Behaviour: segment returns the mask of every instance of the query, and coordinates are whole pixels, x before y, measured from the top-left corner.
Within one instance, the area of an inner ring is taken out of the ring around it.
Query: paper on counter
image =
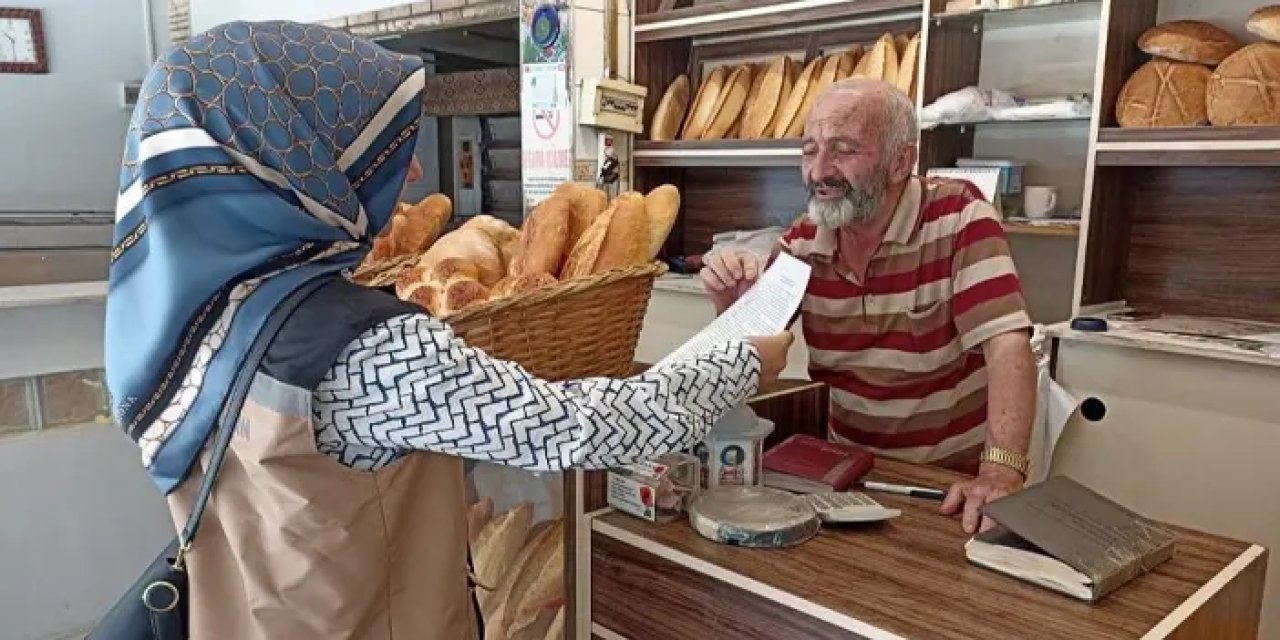
[[[811,270],[809,265],[786,254],[780,254],[774,262],[738,301],[701,331],[654,366],[659,367],[678,361],[699,356],[726,342],[757,336],[769,336],[786,331],[803,298]]]

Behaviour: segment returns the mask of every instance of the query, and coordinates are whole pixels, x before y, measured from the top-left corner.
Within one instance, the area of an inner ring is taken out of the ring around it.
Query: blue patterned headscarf
[[[271,311],[305,282],[355,266],[396,207],[416,142],[424,77],[420,59],[396,54],[335,29],[286,22],[234,23],[219,26],[170,51],[148,74],[129,127],[120,179],[106,315],[106,371],[114,416],[141,448],[144,465],[166,495],[183,480],[207,440],[238,370]]]

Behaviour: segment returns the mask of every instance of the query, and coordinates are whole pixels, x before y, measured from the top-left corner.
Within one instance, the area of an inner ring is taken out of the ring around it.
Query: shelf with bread
[[[1211,3],[1134,0],[1109,4],[1108,31],[1100,57],[1099,126],[1090,165],[1090,197],[1084,210],[1083,260],[1077,272],[1077,308],[1116,305],[1158,315],[1220,318],[1280,323],[1280,231],[1280,115],[1280,7],[1260,7],[1256,0],[1221,0]]]
[[[659,5],[638,7],[634,28],[635,42],[644,43],[704,36],[721,36],[735,33],[774,29],[784,24],[792,32],[815,26],[826,28],[831,22],[876,24],[908,17],[919,18],[922,0],[724,0],[717,2],[701,2],[692,7],[664,9]]]

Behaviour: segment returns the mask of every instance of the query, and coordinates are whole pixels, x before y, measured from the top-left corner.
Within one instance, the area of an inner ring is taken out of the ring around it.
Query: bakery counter
[[[967,538],[956,520],[937,514],[937,502],[877,494],[877,501],[904,511],[898,518],[873,526],[827,529],[801,546],[776,551],[722,546],[698,536],[684,519],[660,526],[607,510],[590,516],[590,602],[579,623],[593,638],[642,640],[677,638],[775,639],[896,638],[961,639],[1251,638],[1256,638],[1267,555],[1262,547],[1180,528],[1175,557],[1095,604],[1084,603],[969,564],[962,549]],[[956,478],[951,472],[879,459],[872,475],[880,480],[943,487]]]

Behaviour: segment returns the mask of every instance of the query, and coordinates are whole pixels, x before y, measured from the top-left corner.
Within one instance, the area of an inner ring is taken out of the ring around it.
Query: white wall
[[[261,20],[284,19],[302,22],[315,22],[343,16],[377,10],[410,3],[403,0],[273,0],[269,3],[258,0],[191,0],[191,26],[194,34],[226,22],[238,20]]]
[[[173,536],[164,502],[140,466],[136,447],[114,426],[92,425],[0,439],[0,512],[5,520],[0,529],[0,625],[0,636],[7,640],[33,640],[61,637],[92,626]]]
[[[51,72],[43,75],[5,75],[0,81],[0,105],[5,117],[0,118],[0,211],[108,211],[113,209],[124,134],[129,114],[119,104],[120,83],[141,80],[148,67],[145,51],[142,0],[24,0],[18,5],[42,9]]]

